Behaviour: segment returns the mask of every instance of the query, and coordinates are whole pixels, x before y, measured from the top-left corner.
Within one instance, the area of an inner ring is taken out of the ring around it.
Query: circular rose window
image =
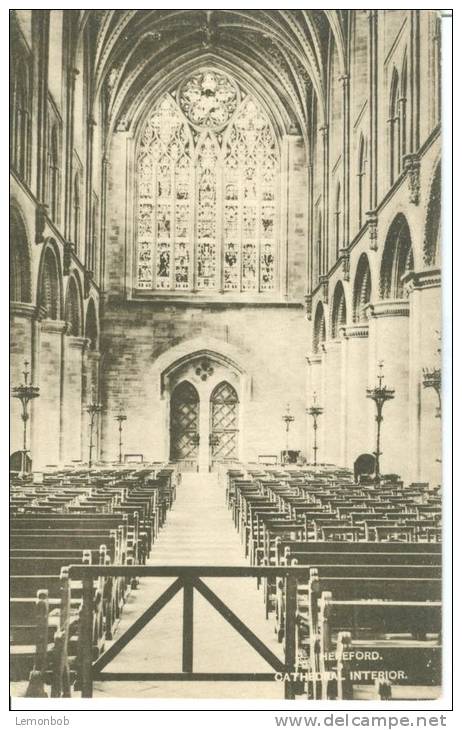
[[[190,122],[197,127],[216,129],[223,127],[235,112],[238,102],[238,89],[235,83],[226,75],[213,70],[202,70],[189,77],[182,85],[179,92],[179,101],[181,109]]]

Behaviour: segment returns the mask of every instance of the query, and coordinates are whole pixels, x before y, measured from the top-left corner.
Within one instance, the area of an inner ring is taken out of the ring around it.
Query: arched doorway
[[[181,462],[184,468],[197,466],[199,447],[199,396],[195,387],[187,381],[183,381],[176,386],[172,394],[170,410],[170,460],[176,462]]]
[[[239,400],[235,389],[225,381],[218,384],[212,392],[210,400],[210,457],[212,468],[216,462],[233,461],[238,460],[239,410]]]

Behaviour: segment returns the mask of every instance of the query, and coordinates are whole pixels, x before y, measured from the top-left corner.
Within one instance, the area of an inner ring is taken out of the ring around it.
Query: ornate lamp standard
[[[286,439],[286,446],[285,451],[281,452],[281,463],[290,463],[289,444],[289,433],[290,425],[294,422],[295,418],[290,412],[290,404],[287,404],[286,413],[282,417],[283,422],[285,423]]]
[[[384,377],[383,372],[383,361],[379,361],[378,365],[379,369],[378,378],[378,384],[376,387],[366,389],[366,396],[375,402],[377,412],[376,415],[377,428],[376,447],[376,451],[373,452],[376,458],[375,467],[375,477],[378,482],[380,478],[380,459],[381,453],[380,448],[381,426],[383,419],[382,413],[384,402],[394,399],[395,395],[394,389],[388,388],[382,383]]]
[[[90,417],[90,427],[89,450],[89,467],[91,470],[92,464],[93,440],[93,429],[96,415],[100,413],[102,409],[101,404],[95,401],[95,390],[96,389],[92,388],[92,401],[86,406],[86,410]]]
[[[115,420],[119,423],[118,429],[119,433],[119,464],[123,463],[122,462],[122,435],[123,423],[127,420],[127,416],[123,412],[121,404],[119,408],[119,413],[115,416]]]
[[[433,367],[435,368],[423,368],[423,388],[433,388],[437,394],[438,404],[435,414],[437,418],[441,418],[441,368]],[[437,349],[438,358],[440,358],[441,353],[441,349],[439,346]]]
[[[313,442],[314,466],[318,465],[317,464],[317,449],[318,451],[317,442],[317,421],[318,417],[322,415],[324,409],[317,404],[317,397],[316,392],[313,392],[313,405],[306,411],[308,415],[312,416],[313,420]]]
[[[423,368],[423,388],[433,388],[437,395],[438,400],[438,404],[436,410],[435,418],[441,418],[441,368],[435,368],[431,369],[427,368]]]
[[[289,433],[290,425],[293,421],[294,423],[295,418],[290,412],[290,404],[288,404],[287,403],[286,412],[282,417],[282,419],[286,426],[286,451],[290,450],[289,449]]]
[[[14,398],[18,398],[21,402],[22,408],[21,418],[23,422],[23,445],[21,461],[21,475],[25,474],[27,470],[26,459],[28,450],[27,447],[27,422],[29,418],[28,409],[29,402],[40,395],[40,389],[38,386],[34,386],[28,382],[29,372],[28,367],[29,363],[25,360],[24,364],[25,370],[23,371],[24,379],[24,383],[18,386],[12,387],[12,393]]]

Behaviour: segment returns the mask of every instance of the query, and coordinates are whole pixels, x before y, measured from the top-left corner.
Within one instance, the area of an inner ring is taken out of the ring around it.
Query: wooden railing
[[[71,580],[82,580],[82,605],[80,618],[79,653],[80,660],[79,681],[82,697],[93,697],[93,681],[275,681],[275,674],[284,677],[284,695],[286,699],[295,699],[295,682],[288,676],[295,672],[296,656],[296,601],[297,583],[307,579],[306,567],[264,567],[244,566],[240,567],[190,566],[123,566],[75,565],[70,567]],[[285,609],[284,660],[280,659],[203,581],[204,578],[258,578],[279,578],[285,582],[286,605]],[[93,661],[93,614],[94,580],[100,577],[148,578],[163,577],[175,578],[173,582],[130,626],[110,647]],[[269,665],[273,671],[263,672],[222,672],[204,673],[194,672],[193,640],[194,632],[194,594],[196,590],[248,643]],[[182,672],[114,672],[102,671],[122,650],[170,601],[179,591],[183,591],[182,655]]]

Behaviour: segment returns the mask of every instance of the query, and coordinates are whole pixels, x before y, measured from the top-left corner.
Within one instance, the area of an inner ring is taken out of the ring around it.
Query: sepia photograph
[[[442,261],[451,244],[442,234],[442,11],[418,9],[13,9],[9,11],[10,275],[10,700],[67,699],[66,710],[83,700],[248,700],[363,703],[441,700],[443,693],[443,547],[442,352],[449,333],[442,317]]]

